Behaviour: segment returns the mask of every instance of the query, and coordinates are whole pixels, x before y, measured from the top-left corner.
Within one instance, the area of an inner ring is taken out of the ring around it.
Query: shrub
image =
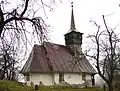
[[[35,88],[35,86],[33,82],[31,82],[30,85],[32,88]]]

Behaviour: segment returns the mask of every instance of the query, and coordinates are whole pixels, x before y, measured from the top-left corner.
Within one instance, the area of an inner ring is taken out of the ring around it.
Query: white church
[[[69,32],[64,35],[65,39],[65,44],[67,45],[53,44],[55,43],[44,42],[40,45],[34,45],[34,46],[29,56],[29,57],[21,71],[21,72],[24,76],[24,79],[28,86],[32,81],[35,85],[39,85],[40,80],[44,85],[52,85],[62,83],[60,82],[64,81],[70,84],[81,84],[84,82],[90,80],[88,81],[92,84],[90,85],[95,85],[95,81],[94,76],[96,73],[96,72],[85,56],[82,51],[81,45],[82,45],[82,33],[76,30],[74,18],[73,8],[73,4],[72,6],[71,19],[71,23]]]

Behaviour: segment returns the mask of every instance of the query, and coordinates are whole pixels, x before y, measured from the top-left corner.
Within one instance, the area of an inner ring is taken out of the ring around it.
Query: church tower
[[[71,6],[72,7],[71,18],[71,23],[69,32],[64,35],[65,37],[65,42],[66,46],[71,47],[69,48],[73,51],[76,51],[81,52],[82,50],[81,46],[82,44],[82,34],[84,33],[80,33],[80,32],[76,30],[74,18],[73,6],[73,2]]]

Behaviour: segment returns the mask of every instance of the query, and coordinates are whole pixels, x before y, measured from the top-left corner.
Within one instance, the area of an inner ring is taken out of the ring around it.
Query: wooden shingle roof
[[[30,55],[21,72],[22,73],[24,74],[30,72],[71,72],[69,73],[74,72],[81,73],[81,72],[93,74],[96,73],[96,72],[92,66],[88,61],[84,55],[82,56],[84,57],[76,61],[79,62],[74,64],[73,59],[73,54],[72,52],[67,46],[61,45],[45,42],[45,43],[42,44],[44,45],[34,45],[34,46]]]

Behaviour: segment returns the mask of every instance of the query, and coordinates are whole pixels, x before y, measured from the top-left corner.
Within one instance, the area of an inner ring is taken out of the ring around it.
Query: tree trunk
[[[108,82],[108,91],[113,91],[113,85],[111,81],[109,84]]]

